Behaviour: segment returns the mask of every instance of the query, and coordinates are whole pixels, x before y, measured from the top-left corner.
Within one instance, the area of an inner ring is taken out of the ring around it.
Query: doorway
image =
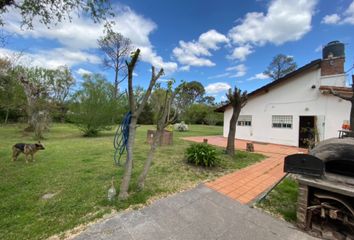
[[[300,116],[299,121],[299,147],[306,148],[307,148],[315,143],[315,116]]]

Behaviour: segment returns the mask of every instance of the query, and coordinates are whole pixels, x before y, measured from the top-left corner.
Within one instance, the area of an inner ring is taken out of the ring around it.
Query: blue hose
[[[116,131],[113,144],[115,149],[114,158],[115,164],[120,167],[120,161],[121,157],[126,149],[127,149],[128,140],[129,136],[129,126],[131,119],[131,112],[127,112],[129,113],[126,113],[121,123],[118,127]]]

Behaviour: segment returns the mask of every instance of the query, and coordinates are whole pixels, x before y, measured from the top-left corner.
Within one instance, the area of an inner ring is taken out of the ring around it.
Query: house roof
[[[295,76],[305,72],[310,69],[319,68],[321,64],[321,59],[317,59],[292,72],[288,74],[283,77],[273,81],[255,90],[248,94],[248,98],[249,98],[256,95],[261,93],[265,93],[269,91],[269,89],[279,85],[280,84],[286,82]],[[229,103],[228,103],[214,110],[216,112],[224,112],[229,105],[231,104]]]
[[[329,92],[334,91],[336,93],[343,94],[341,95],[348,96],[352,96],[353,92],[352,88],[346,87],[329,86],[320,86],[319,89],[322,93],[331,93]]]

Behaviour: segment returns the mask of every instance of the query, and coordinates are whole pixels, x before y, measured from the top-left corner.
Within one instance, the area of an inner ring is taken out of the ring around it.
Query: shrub
[[[185,121],[180,122],[182,123],[177,123],[174,125],[174,129],[181,132],[186,131],[188,131],[188,125],[183,122]]]
[[[78,90],[74,96],[71,108],[70,119],[87,137],[96,136],[102,130],[104,130],[113,123],[117,109],[117,103],[113,96],[113,85],[106,81],[103,76],[96,74],[94,75],[88,75],[84,76],[85,80],[83,84],[82,89]]]
[[[187,162],[191,163],[198,166],[211,167],[215,166],[219,163],[219,159],[217,157],[217,150],[212,146],[205,143],[200,143],[196,144],[192,144],[188,149],[187,147],[186,154]]]

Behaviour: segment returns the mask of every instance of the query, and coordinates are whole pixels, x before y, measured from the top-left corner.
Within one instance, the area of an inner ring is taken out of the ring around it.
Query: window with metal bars
[[[275,128],[286,128],[290,129],[292,128],[293,120],[293,116],[289,115],[273,115],[272,118],[272,127]]]
[[[237,122],[237,126],[252,126],[252,116],[250,115],[240,115]]]

